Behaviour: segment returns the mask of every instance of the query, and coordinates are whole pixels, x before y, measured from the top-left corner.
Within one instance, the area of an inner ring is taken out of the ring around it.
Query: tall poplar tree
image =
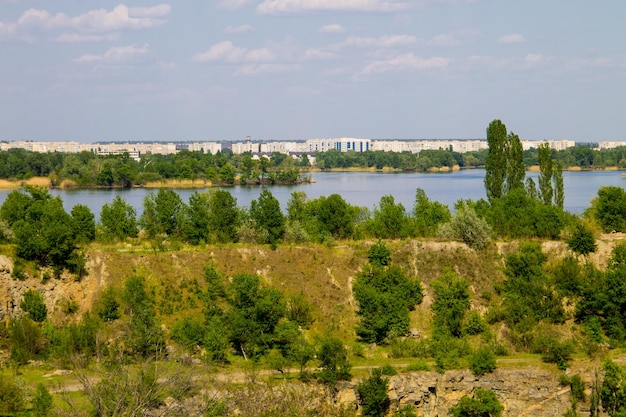
[[[507,192],[513,189],[524,187],[525,169],[523,158],[523,148],[519,136],[512,132],[507,137],[506,141],[507,159],[507,167],[506,192]]]
[[[540,167],[540,172],[538,180],[540,195],[542,202],[547,205],[552,205],[552,200],[554,195],[554,191],[552,183],[553,177],[553,161],[551,157],[551,152],[550,145],[546,142],[538,146],[538,156]]]
[[[506,126],[499,120],[493,120],[489,125],[487,129],[487,134],[488,152],[486,158],[485,170],[486,170],[484,182],[487,196],[490,202],[503,196],[505,191],[505,186],[507,171],[507,164],[506,141],[507,133]]]

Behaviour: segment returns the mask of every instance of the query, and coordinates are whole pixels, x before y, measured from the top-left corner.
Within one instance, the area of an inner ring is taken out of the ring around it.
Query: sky
[[[567,139],[579,142],[626,139],[623,123],[626,113],[626,0],[251,0],[119,1],[0,0],[0,140],[68,140],[85,142],[138,140],[178,141],[269,140],[351,137],[377,139],[484,138],[488,123],[498,118],[523,139]]]

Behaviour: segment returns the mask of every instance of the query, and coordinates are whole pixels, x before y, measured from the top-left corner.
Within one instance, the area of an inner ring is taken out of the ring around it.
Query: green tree
[[[364,266],[357,276],[353,286],[354,295],[359,305],[357,313],[361,319],[356,330],[360,338],[367,342],[386,343],[389,339],[406,334],[409,329],[409,314],[423,299],[421,284],[416,280],[409,279],[401,268],[395,265],[384,266],[375,259],[372,263]]]
[[[320,339],[317,357],[320,362],[321,369],[318,373],[318,377],[321,382],[328,384],[334,384],[341,380],[349,380],[351,377],[351,366],[348,360],[348,352],[341,340],[334,336],[327,334]]]
[[[578,254],[581,254],[585,256],[591,253],[596,251],[597,247],[595,242],[595,238],[592,231],[581,222],[576,224],[576,228],[569,240],[567,242],[571,250]]]
[[[493,372],[496,368],[496,358],[491,348],[487,347],[483,347],[478,350],[471,355],[469,359],[470,369],[474,375],[479,376],[489,373]]]
[[[237,200],[233,197],[231,193],[225,190],[216,190],[209,193],[207,202],[209,211],[208,216],[208,226],[211,234],[217,242],[223,243],[236,242],[237,238],[237,229],[240,224],[240,212],[237,206]]]
[[[623,417],[626,413],[626,373],[623,368],[608,358],[603,365],[604,379],[601,386],[600,397],[603,410],[611,417]]]
[[[562,169],[562,165],[558,162],[555,161],[553,169],[554,193],[554,198],[555,206],[563,211],[564,205],[565,194],[564,189],[564,183]]]
[[[121,240],[131,237],[136,237],[138,233],[138,229],[136,217],[136,210],[118,195],[110,203],[104,204],[101,210],[100,223],[105,234],[109,238],[115,238]]]
[[[452,270],[447,270],[437,279],[431,282],[434,300],[431,307],[433,311],[434,315],[433,319],[434,323],[433,333],[435,337],[461,337],[463,328],[463,321],[466,313],[470,306],[469,287],[467,280],[460,278]]]
[[[34,412],[37,417],[43,417],[48,416],[53,405],[53,398],[46,387],[41,383],[39,383],[36,388],[35,393],[32,400],[32,407]]]
[[[161,188],[156,194],[151,193],[144,198],[144,206],[142,215],[139,222],[142,227],[147,233],[148,237],[153,238],[161,234],[169,236],[180,236],[184,227],[184,220],[186,207],[179,195],[174,190]]]
[[[285,229],[285,220],[280,208],[280,204],[270,191],[266,189],[261,192],[258,199],[251,201],[250,213],[258,228],[267,231],[269,243],[273,245],[277,244],[283,237]]]
[[[417,188],[416,195],[413,213],[414,211],[415,233],[419,236],[434,236],[438,229],[439,225],[450,221],[451,215],[449,208],[439,202],[431,202],[422,188]]]
[[[89,243],[96,239],[96,228],[95,217],[92,211],[86,206],[81,204],[77,204],[72,209],[71,213],[77,233],[77,241],[81,243]]]
[[[507,174],[507,130],[505,125],[499,120],[493,120],[489,125],[487,129],[487,137],[488,151],[486,159],[485,172],[485,186],[487,197],[490,202],[501,197],[505,194]]]
[[[598,196],[592,202],[587,214],[589,214],[598,221],[604,232],[622,232],[626,231],[626,192],[622,187],[616,186],[603,186],[598,191]]]
[[[20,304],[20,308],[29,315],[32,320],[39,323],[45,321],[47,317],[47,309],[44,300],[43,295],[39,291],[30,289],[26,291]]]
[[[393,196],[387,195],[381,198],[379,205],[374,211],[374,215],[369,224],[369,228],[373,236],[383,239],[393,239],[406,237],[409,233],[409,219],[406,214],[404,206],[400,203],[396,204]]]
[[[506,193],[513,189],[524,187],[525,171],[525,167],[523,157],[523,147],[518,135],[517,135],[512,132],[507,136],[506,142],[507,162],[506,187]]]
[[[552,182],[553,178],[553,162],[549,143],[546,142],[540,145],[538,149],[540,169],[540,172],[538,180],[541,199],[545,205],[551,205],[554,194],[554,190]]]
[[[479,388],[474,393],[472,397],[468,396],[462,397],[458,405],[450,409],[450,414],[454,417],[499,417],[504,409],[493,391]]]
[[[370,376],[358,384],[357,389],[358,394],[363,416],[374,417],[382,417],[387,414],[390,404],[390,399],[388,395],[388,379],[382,376],[382,370],[379,368],[373,370]]]
[[[126,280],[122,296],[129,319],[128,324],[128,332],[126,336],[126,341],[127,345],[133,353],[146,358],[158,352],[164,345],[164,336],[157,319],[154,307],[154,301],[147,291],[144,278],[133,276]]]

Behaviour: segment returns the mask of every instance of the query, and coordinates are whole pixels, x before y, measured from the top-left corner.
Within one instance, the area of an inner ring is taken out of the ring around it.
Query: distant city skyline
[[[626,99],[626,27],[622,22],[626,9],[624,0],[548,2],[539,0],[251,0],[167,2],[130,1],[66,2],[58,0],[0,0],[0,140],[107,142],[111,141],[242,141],[249,135],[256,141],[305,140],[311,138],[353,137],[379,139],[484,139],[487,126],[494,119],[501,119],[509,130],[528,140],[552,139],[591,142],[626,140],[622,122]]]

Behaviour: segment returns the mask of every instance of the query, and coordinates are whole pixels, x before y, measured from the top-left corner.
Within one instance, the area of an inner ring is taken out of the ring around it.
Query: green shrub
[[[398,338],[400,339],[395,339],[389,344],[390,357],[395,358],[427,358],[430,354],[430,349],[427,340],[415,340],[411,338]]]
[[[495,355],[491,349],[487,347],[485,347],[478,350],[471,355],[469,359],[470,368],[473,374],[477,376],[480,376],[494,371],[496,367],[496,360]]]
[[[464,333],[470,335],[474,335],[479,334],[483,332],[487,329],[487,325],[485,321],[482,317],[478,312],[472,312],[464,328]]]
[[[482,416],[487,417],[499,417],[503,411],[503,407],[500,403],[493,391],[478,388],[472,397],[466,396],[462,397],[458,405],[450,409],[450,414],[454,417],[478,417]]]
[[[362,409],[362,416],[371,417],[380,417],[385,416],[389,408],[390,402],[388,394],[388,379],[383,377],[382,369],[374,369],[371,375],[360,383],[357,388],[357,392],[359,397],[359,401]]]
[[[20,307],[24,312],[28,314],[31,319],[36,322],[42,322],[46,319],[47,315],[47,308],[45,304],[44,299],[41,293],[36,290],[27,290],[24,294],[21,302],[20,303]]]
[[[2,376],[0,379],[0,413],[17,413],[23,411],[25,406],[25,394],[22,388],[16,384],[15,380],[7,380]]]
[[[395,368],[391,365],[389,364],[385,364],[387,365],[383,365],[380,369],[382,375],[388,376],[392,376],[397,374],[397,372]]]
[[[34,413],[37,417],[44,417],[48,415],[52,407],[53,403],[53,398],[47,389],[43,384],[39,383],[36,388],[35,393],[32,400],[32,406]]]
[[[574,400],[582,402],[586,401],[585,400],[585,395],[584,391],[585,387],[585,384],[579,374],[574,374],[571,378],[570,384],[571,394]]]

